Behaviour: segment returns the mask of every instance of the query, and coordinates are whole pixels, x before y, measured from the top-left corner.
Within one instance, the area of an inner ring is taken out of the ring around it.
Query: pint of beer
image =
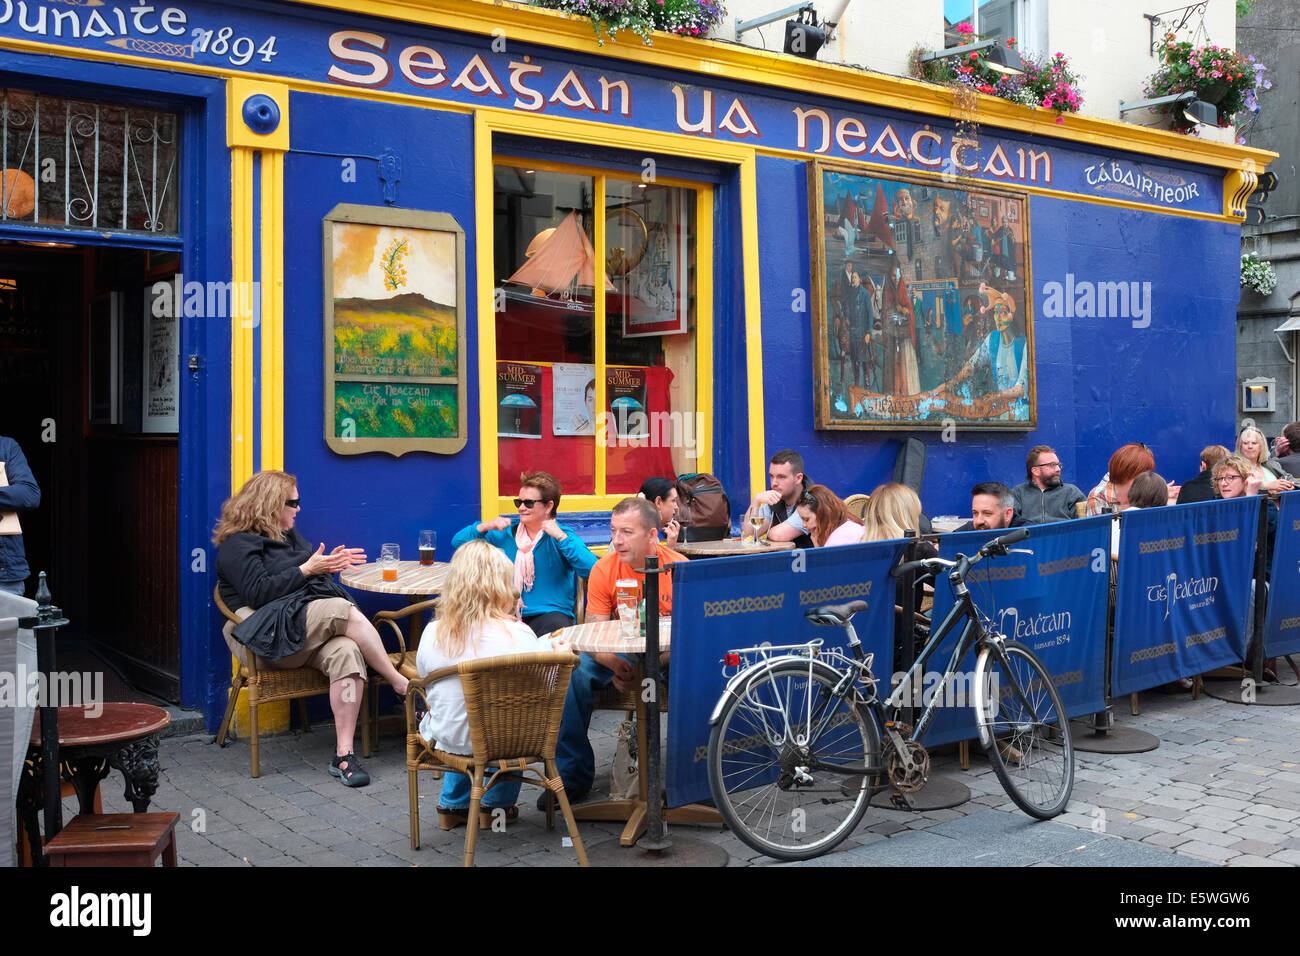
[[[634,640],[638,635],[638,605],[640,597],[640,589],[638,581],[634,579],[620,579],[616,581],[615,600],[618,618],[620,625],[620,637],[626,640]]]
[[[395,582],[398,577],[398,563],[400,559],[400,546],[396,543],[384,543],[381,547],[380,555],[381,579],[386,582]]]

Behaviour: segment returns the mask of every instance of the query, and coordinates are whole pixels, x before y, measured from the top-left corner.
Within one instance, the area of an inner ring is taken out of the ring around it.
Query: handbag
[[[621,721],[618,729],[616,747],[610,774],[610,796],[612,800],[633,800],[639,796],[639,769],[637,756],[637,741],[635,723],[633,717]]]

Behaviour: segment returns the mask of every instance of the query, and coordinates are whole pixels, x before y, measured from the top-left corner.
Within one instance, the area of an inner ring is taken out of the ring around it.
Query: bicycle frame
[[[909,740],[920,740],[931,723],[937,703],[942,699],[961,661],[972,646],[984,640],[987,636],[967,587],[960,580],[954,588],[957,600],[937,629],[932,629],[930,637],[901,681],[886,700],[874,702],[883,722],[889,710],[897,711],[904,706],[903,694],[911,691],[913,678],[920,673],[922,667],[955,626],[959,618],[966,617],[966,623],[948,661],[942,680],[915,725]]]

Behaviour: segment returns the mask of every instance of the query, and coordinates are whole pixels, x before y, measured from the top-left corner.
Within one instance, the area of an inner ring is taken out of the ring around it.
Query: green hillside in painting
[[[457,315],[454,307],[436,303],[417,293],[409,293],[382,300],[343,298],[334,300],[334,339],[335,373],[349,375],[422,376],[434,377],[455,376],[458,368]]]

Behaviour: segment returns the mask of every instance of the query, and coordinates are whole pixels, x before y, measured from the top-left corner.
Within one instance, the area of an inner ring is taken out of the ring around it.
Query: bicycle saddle
[[[831,626],[844,626],[855,613],[866,610],[868,606],[867,602],[860,600],[856,600],[842,604],[829,604],[810,608],[804,611],[805,618],[816,625]]]

